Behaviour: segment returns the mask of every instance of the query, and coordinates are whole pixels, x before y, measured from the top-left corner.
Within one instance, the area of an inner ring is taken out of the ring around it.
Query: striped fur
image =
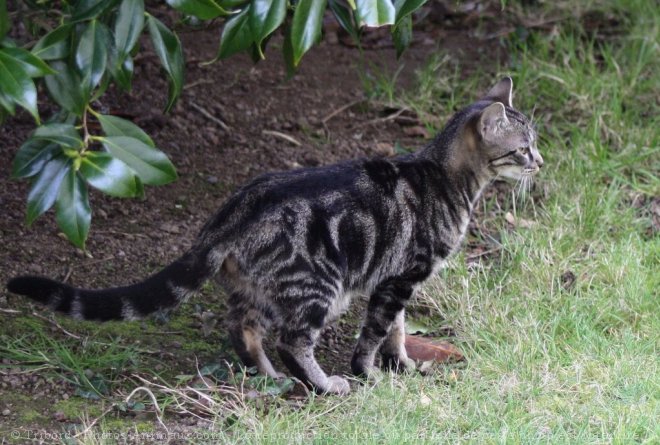
[[[498,175],[520,178],[537,172],[543,162],[536,148],[536,135],[526,118],[511,106],[511,81],[507,78],[496,85],[483,99],[458,112],[433,142],[415,153],[398,157],[351,161],[323,167],[262,175],[238,190],[206,224],[190,251],[160,272],[132,286],[100,290],[82,290],[41,277],[18,277],[8,282],[9,291],[29,297],[57,311],[85,320],[135,319],[182,302],[216,272],[230,294],[229,334],[239,356],[248,365],[256,365],[262,373],[276,377],[277,373],[262,349],[262,338],[274,329],[278,336],[277,349],[285,365],[297,377],[320,392],[348,393],[348,381],[338,376],[327,376],[314,359],[314,346],[322,328],[345,310],[354,294],[370,294],[367,312],[351,363],[354,374],[373,373],[376,354],[380,350],[385,367],[398,369],[414,366],[403,346],[404,308],[416,289],[459,247],[476,202],[485,186]]]

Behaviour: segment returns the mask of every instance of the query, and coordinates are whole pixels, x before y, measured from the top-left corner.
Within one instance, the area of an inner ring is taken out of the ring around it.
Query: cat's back
[[[260,223],[265,219],[285,215],[293,209],[326,207],[340,201],[345,197],[355,196],[358,184],[363,173],[363,159],[312,168],[302,168],[286,171],[262,174],[256,177],[241,187],[227,200],[213,217],[207,222],[200,235],[207,236],[211,233],[215,233],[214,239],[221,235],[236,236],[236,232],[248,229],[251,225]]]

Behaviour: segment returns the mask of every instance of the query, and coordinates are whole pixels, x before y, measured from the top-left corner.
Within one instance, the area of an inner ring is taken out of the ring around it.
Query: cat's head
[[[543,159],[537,148],[537,134],[530,122],[524,115],[513,108],[512,103],[512,93],[513,83],[511,77],[506,77],[495,85],[479,103],[486,103],[478,118],[476,131],[479,135],[479,152],[487,161],[487,168],[492,175],[506,177],[517,180],[537,173],[543,165]]]

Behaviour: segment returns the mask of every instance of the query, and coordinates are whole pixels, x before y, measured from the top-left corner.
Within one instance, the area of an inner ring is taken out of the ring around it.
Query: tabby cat
[[[351,161],[328,166],[262,175],[238,190],[204,226],[191,250],[158,273],[135,285],[99,290],[84,290],[42,277],[23,276],[10,280],[7,288],[80,320],[133,320],[183,302],[217,272],[229,293],[229,335],[236,351],[246,366],[256,366],[262,374],[280,377],[263,351],[262,339],[271,329],[278,334],[277,351],[292,374],[320,393],[349,393],[349,381],[337,375],[327,376],[314,358],[314,348],[322,328],[342,314],[355,294],[370,295],[366,317],[350,364],[355,375],[368,375],[373,372],[376,353],[380,351],[383,367],[397,369],[414,367],[404,348],[404,308],[416,289],[458,248],[481,191],[497,176],[523,180],[539,171],[544,162],[536,147],[537,136],[528,119],[512,107],[512,79],[504,78],[480,100],[455,114],[434,141],[415,153],[396,157]]]

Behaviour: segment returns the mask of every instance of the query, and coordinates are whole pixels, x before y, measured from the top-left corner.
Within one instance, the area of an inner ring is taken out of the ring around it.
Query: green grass
[[[276,397],[252,400],[240,394],[209,392],[217,405],[207,406],[206,417],[216,421],[211,428],[188,429],[192,442],[229,441],[240,443],[354,443],[381,444],[422,443],[660,444],[660,377],[658,356],[660,341],[660,237],[651,217],[651,200],[660,196],[660,113],[657,96],[660,83],[659,12],[653,1],[610,1],[582,2],[582,11],[620,18],[613,33],[584,28],[571,3],[541,2],[540,10],[526,10],[509,1],[506,7],[530,17],[552,13],[571,18],[558,22],[554,33],[532,29],[525,38],[504,39],[511,53],[511,64],[488,69],[462,80],[460,64],[439,53],[418,73],[418,86],[406,92],[395,89],[396,74],[379,73],[366,83],[372,98],[416,110],[430,128],[448,117],[454,107],[472,100],[501,74],[514,76],[514,106],[533,115],[541,137],[540,150],[547,162],[532,193],[527,199],[489,197],[482,205],[488,211],[481,221],[489,235],[499,240],[493,257],[469,268],[463,253],[426,288],[418,304],[434,308],[435,318],[455,328],[455,343],[466,353],[466,363],[436,368],[429,376],[384,374],[380,381],[361,386],[346,398],[316,397],[294,404]],[[78,376],[87,367],[102,367],[108,350],[86,351],[71,364],[60,347],[46,343],[52,362],[69,364],[68,375]],[[512,228],[504,218],[505,211],[537,223],[529,228]],[[177,400],[193,406],[183,395],[157,393],[157,399],[175,408]],[[126,384],[124,394],[136,387]]]

